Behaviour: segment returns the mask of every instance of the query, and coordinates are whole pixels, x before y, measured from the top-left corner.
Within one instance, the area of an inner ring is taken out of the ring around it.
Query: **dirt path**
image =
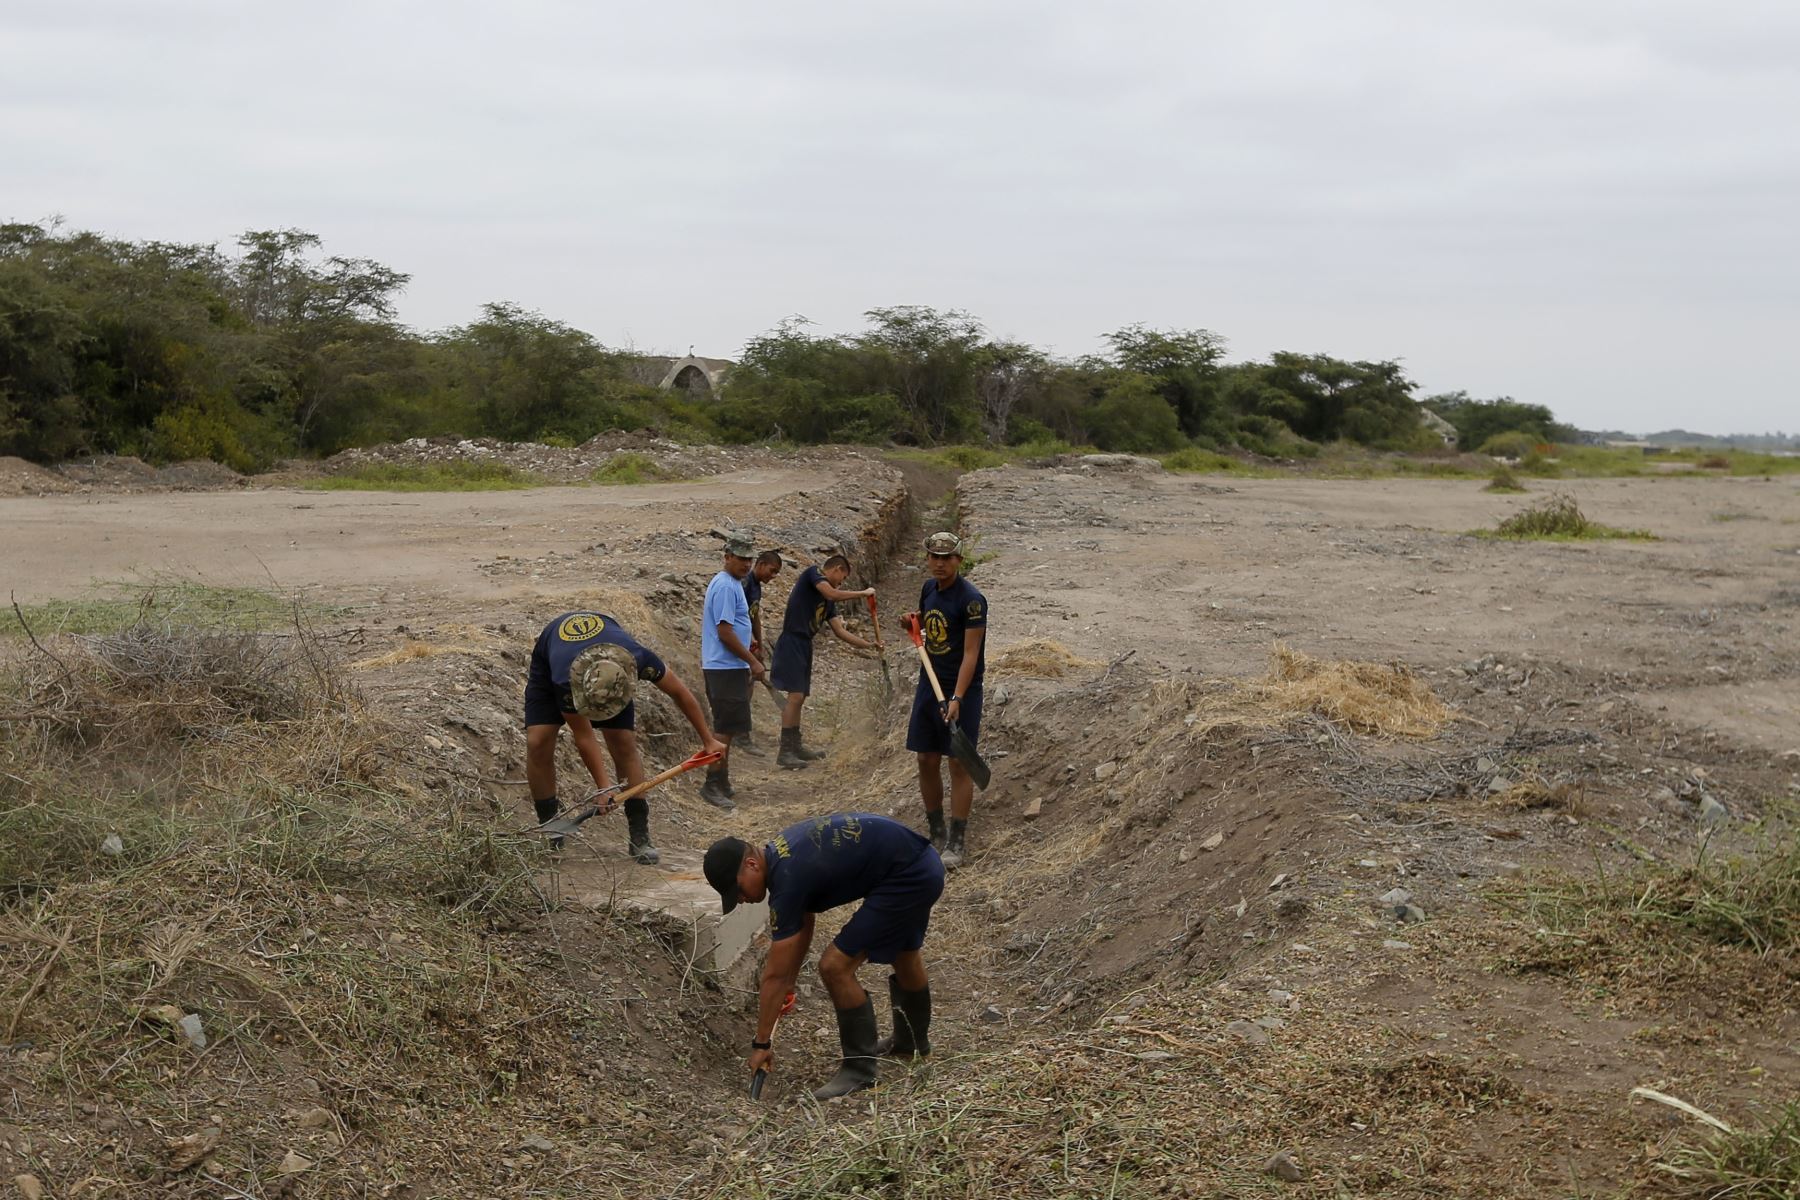
[[[0,560],[6,563],[7,586],[23,603],[73,595],[96,582],[174,575],[215,584],[310,589],[333,602],[362,601],[389,591],[426,591],[462,599],[495,597],[517,590],[518,580],[477,570],[501,556],[527,564],[554,554],[592,557],[592,547],[674,529],[708,530],[728,511],[749,513],[818,482],[814,471],[762,469],[716,476],[703,481],[626,487],[548,488],[505,492],[439,493],[279,490],[0,499]]]

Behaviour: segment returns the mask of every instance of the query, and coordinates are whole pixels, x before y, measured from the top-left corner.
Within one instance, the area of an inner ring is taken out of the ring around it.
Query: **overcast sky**
[[[1800,428],[1800,6],[1792,0],[1284,0],[704,3],[111,0],[0,0],[0,219],[63,218],[119,237],[228,243],[244,228],[300,227],[323,235],[329,252],[376,259],[412,275],[401,315],[423,329],[468,322],[486,300],[512,300],[590,331],[609,345],[726,356],[786,315],[803,313],[828,332],[854,330],[867,307],[912,303],[971,310],[993,331],[1075,356],[1124,323],[1217,330],[1240,360],[1287,349],[1405,362],[1425,392],[1459,389],[1540,402],[1586,428],[1744,430]]]

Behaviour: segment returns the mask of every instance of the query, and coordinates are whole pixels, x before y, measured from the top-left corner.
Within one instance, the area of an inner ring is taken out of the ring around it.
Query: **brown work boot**
[[[800,769],[810,765],[810,760],[803,756],[800,750],[800,732],[798,728],[784,728],[780,735],[780,747],[777,759],[777,765],[783,768]]]

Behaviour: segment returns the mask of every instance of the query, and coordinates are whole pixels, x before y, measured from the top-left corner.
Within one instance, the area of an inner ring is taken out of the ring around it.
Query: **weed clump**
[[[1494,531],[1478,531],[1475,535],[1520,540],[1553,540],[1557,541],[1603,539],[1655,540],[1654,535],[1646,531],[1619,529],[1590,520],[1581,510],[1572,496],[1561,492],[1553,494],[1500,522]]]
[[[1048,639],[1038,639],[1010,647],[993,658],[992,665],[996,673],[1044,678],[1061,678],[1071,671],[1099,665],[1078,657],[1061,643]]]
[[[1761,1129],[1713,1133],[1705,1143],[1684,1147],[1676,1152],[1666,1169],[1677,1196],[1699,1200],[1730,1197],[1734,1200],[1784,1200],[1800,1194],[1800,1103],[1786,1102],[1777,1117]]]
[[[1520,494],[1527,490],[1511,468],[1504,464],[1499,464],[1490,476],[1488,485],[1482,490],[1488,492],[1506,494]]]
[[[309,481],[304,486],[316,490],[434,491],[470,491],[517,490],[549,485],[550,481],[502,463],[451,461],[442,463],[420,464],[370,463],[336,474]]]
[[[593,482],[604,485],[628,486],[678,481],[680,476],[641,452],[625,451],[615,455],[589,476]]]

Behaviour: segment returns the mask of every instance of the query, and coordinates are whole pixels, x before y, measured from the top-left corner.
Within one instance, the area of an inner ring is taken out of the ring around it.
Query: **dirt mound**
[[[1100,665],[1092,661],[1079,658],[1061,643],[1046,638],[1013,645],[994,657],[990,665],[997,674],[1030,676],[1044,679],[1060,678],[1072,671]]]
[[[68,493],[77,490],[77,486],[69,480],[52,471],[17,457],[0,455],[0,496],[21,496]]]
[[[154,488],[157,481],[157,469],[133,456],[98,455],[63,463],[55,469],[64,477],[78,484],[103,490],[144,490]]]
[[[160,469],[157,473],[157,485],[172,490],[218,490],[245,486],[246,478],[226,465],[208,459],[190,459]]]

